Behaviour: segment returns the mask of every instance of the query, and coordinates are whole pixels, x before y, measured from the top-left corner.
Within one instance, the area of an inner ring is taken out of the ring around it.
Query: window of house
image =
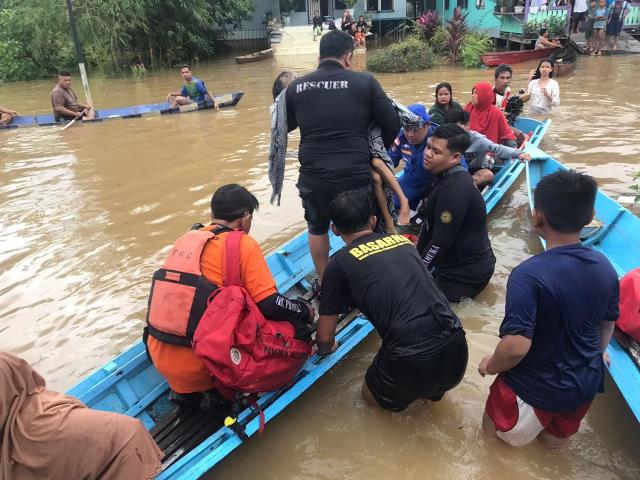
[[[444,0],[444,8],[445,10],[449,10],[450,6],[450,1],[448,0]]]
[[[340,15],[339,16],[337,12],[336,13],[335,15],[338,17],[341,17],[342,13],[346,8],[346,5],[343,0],[334,0],[334,6],[335,10],[339,10],[340,11]]]
[[[457,0],[457,6],[462,9],[467,9],[468,7],[468,0]]]
[[[485,0],[475,0],[475,4],[476,8],[481,9],[485,8]]]
[[[295,9],[294,7],[295,12],[306,12],[306,0],[295,0]]]
[[[394,11],[394,4],[393,0],[367,0],[367,11]]]

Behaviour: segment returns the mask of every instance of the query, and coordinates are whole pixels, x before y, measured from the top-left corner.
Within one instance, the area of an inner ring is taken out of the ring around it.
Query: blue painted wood
[[[620,204],[599,190],[596,199],[596,217],[603,225],[602,229],[595,234],[588,246],[602,253],[608,258],[620,276],[624,275],[629,271],[640,266],[640,219],[624,208]],[[640,423],[640,371],[631,358],[615,339],[612,339],[607,350],[611,358],[611,364],[608,368],[610,374],[636,418]],[[543,176],[566,167],[540,150],[536,149],[531,154],[542,159],[529,162],[526,171],[530,205],[533,209],[533,190]]]
[[[148,360],[142,341],[137,343],[67,392],[93,408],[133,415],[142,420],[146,428],[151,429],[155,424],[154,419],[170,408],[167,383]],[[327,357],[312,356],[302,369],[298,379],[293,385],[280,391],[268,393],[260,398],[259,402],[264,408],[265,417],[268,422],[297,398],[353,349],[373,330],[373,326],[363,317],[359,317],[346,326],[337,336],[340,346],[337,352]],[[158,478],[165,479],[188,479],[197,478],[212,467],[241,444],[240,439],[228,429],[223,427],[188,454],[165,470]],[[304,289],[310,286],[305,279],[314,269],[307,245],[307,234],[303,233],[290,240],[281,248],[267,257],[267,263],[275,279],[279,290],[286,292],[295,286]],[[495,187],[488,191],[485,198],[491,198],[491,205],[486,204],[489,212],[517,178],[517,170],[522,167],[518,161],[509,164],[496,175]],[[340,238],[330,235],[330,253],[334,253],[344,245]],[[254,419],[247,424],[247,435],[253,435],[258,427],[258,421]],[[527,125],[538,131],[544,129],[544,124],[533,120]],[[248,408],[238,417],[241,422],[250,416],[251,412]]]
[[[166,101],[160,103],[139,105],[96,110],[96,119],[93,121],[86,121],[82,123],[93,123],[116,118],[138,118],[150,114],[161,114],[182,113],[179,108],[172,109]],[[26,116],[16,117],[9,126],[0,126],[0,128],[7,128],[61,125],[61,122],[55,122],[53,114],[40,114],[33,116]],[[220,108],[223,108],[237,105],[243,96],[244,92],[232,92],[232,93],[214,96],[218,101]],[[197,108],[193,111],[213,108],[213,104],[209,101],[204,101],[199,103]]]

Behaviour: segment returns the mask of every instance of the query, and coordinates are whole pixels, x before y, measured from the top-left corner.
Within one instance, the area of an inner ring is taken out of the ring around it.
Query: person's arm
[[[399,199],[400,207],[400,212],[398,220],[398,224],[405,225],[409,223],[409,202],[402,189],[395,175],[385,163],[380,159],[375,156],[372,160],[372,166],[377,173],[382,177],[383,182],[387,184]]]
[[[320,355],[326,355],[335,352],[338,346],[335,340],[335,331],[338,319],[338,315],[320,315],[316,332],[316,337],[317,353]]]
[[[310,307],[305,303],[299,300],[291,300],[277,292],[256,303],[262,314],[268,319],[276,321],[289,321],[295,324],[299,322],[309,323],[312,313]]]
[[[487,150],[493,153],[496,158],[508,160],[509,159],[531,160],[530,155],[523,153],[518,149],[503,145],[497,144],[492,142],[484,136],[478,141],[482,141],[482,150]]]
[[[398,167],[402,158],[401,145],[401,140],[402,130],[397,136],[393,142],[391,146],[387,151],[387,153],[392,161],[394,165],[394,167]]]
[[[400,128],[400,122],[396,111],[391,101],[375,78],[370,76],[371,85],[370,108],[372,119],[381,129],[383,142],[384,142],[385,148],[389,148],[395,139]]]
[[[5,113],[11,115],[12,117],[19,116],[19,114],[18,112],[13,110],[7,109],[0,107],[0,113]]]
[[[615,282],[613,294],[610,300],[605,319],[600,322],[600,347],[602,352],[606,354],[606,349],[610,342],[615,327],[615,323],[618,319],[620,314],[619,305],[619,283],[616,278]]]
[[[429,268],[436,267],[447,251],[455,241],[458,232],[461,226],[468,207],[468,196],[448,190],[439,191],[437,202],[435,206],[433,224],[428,226],[429,232],[432,232],[431,239],[429,242],[419,241],[418,246],[425,246],[419,250],[423,263]],[[422,238],[424,229],[423,226],[420,236]],[[423,234],[427,235],[427,231]]]
[[[316,342],[319,354],[323,355],[331,353],[338,347],[335,341],[335,331],[338,319],[338,315],[347,311],[350,305],[350,296],[348,284],[343,271],[337,260],[334,256],[329,262],[323,274],[322,283],[322,292],[320,300],[319,313],[320,314],[316,334]]]
[[[286,111],[287,115],[287,125],[288,133],[298,128],[298,123],[295,114],[295,110],[293,106],[293,97],[295,89],[295,85],[291,84],[285,90]]]
[[[538,288],[534,281],[518,268],[512,272],[507,284],[507,294],[505,312],[505,317],[500,328],[501,339],[492,355],[485,356],[481,361],[477,371],[481,376],[498,374],[514,368],[526,355],[531,347],[536,322],[538,293]]]

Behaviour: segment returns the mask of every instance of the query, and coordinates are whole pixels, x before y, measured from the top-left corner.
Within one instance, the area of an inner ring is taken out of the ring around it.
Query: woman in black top
[[[462,111],[461,105],[453,100],[452,92],[452,88],[450,84],[446,82],[442,82],[437,85],[435,90],[436,96],[436,100],[428,113],[432,116],[431,121],[436,124],[441,125],[444,123],[444,116],[449,111]]]

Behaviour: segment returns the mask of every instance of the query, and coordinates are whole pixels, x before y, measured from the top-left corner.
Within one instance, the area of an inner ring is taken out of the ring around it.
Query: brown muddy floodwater
[[[289,159],[282,207],[271,206],[267,169],[272,78],[286,67],[305,73],[315,67],[314,56],[270,59],[259,63],[238,65],[230,58],[193,68],[213,92],[245,91],[245,96],[236,108],[163,117],[112,121],[101,124],[74,126],[64,132],[58,127],[0,131],[0,348],[26,357],[56,390],[65,390],[135,342],[141,334],[151,276],[176,238],[194,222],[207,220],[210,195],[220,185],[232,182],[244,183],[262,202],[252,233],[268,252],[305,228],[295,186],[297,160]],[[403,413],[390,414],[365,407],[358,396],[363,375],[380,342],[375,333],[273,423],[262,437],[253,439],[223,462],[210,477],[225,479],[340,479],[395,480],[430,479],[640,479],[640,427],[610,380],[568,449],[551,452],[536,445],[515,449],[485,441],[480,431],[480,421],[490,381],[475,372],[480,358],[493,350],[504,308],[506,279],[512,268],[541,248],[530,227],[524,181],[510,191],[488,221],[498,264],[490,285],[480,297],[456,307],[466,329],[471,352],[467,374],[461,385],[436,404],[417,402]],[[560,80],[562,105],[552,113],[553,124],[541,147],[564,163],[594,175],[605,191],[615,197],[627,193],[640,151],[640,57],[581,58],[574,74]],[[492,71],[440,67],[421,73],[376,75],[389,94],[405,103],[433,103],[433,86],[441,80],[452,82],[456,100],[466,102],[475,81],[492,79]],[[178,72],[168,71],[150,75],[141,83],[126,79],[92,79],[92,91],[97,107],[112,107],[160,101],[182,83]],[[0,85],[0,104],[27,114],[49,111],[50,81]],[[513,85],[519,89],[533,64],[517,64]]]

